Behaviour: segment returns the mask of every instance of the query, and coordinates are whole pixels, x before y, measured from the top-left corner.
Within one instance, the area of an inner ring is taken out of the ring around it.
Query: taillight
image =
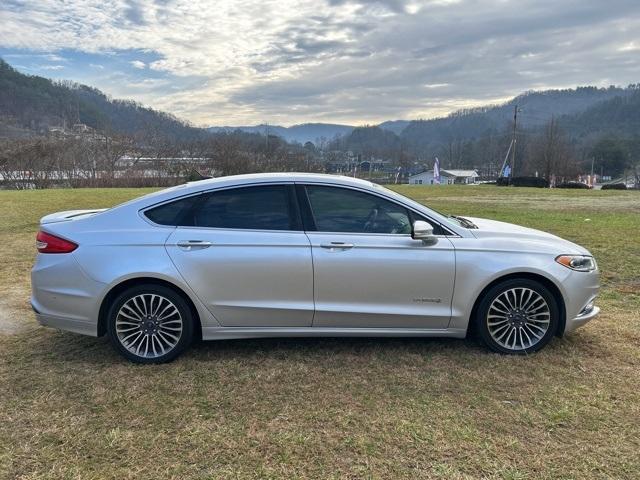
[[[54,254],[61,253],[69,253],[75,250],[79,246],[72,242],[53,235],[42,231],[39,231],[36,238],[36,247],[40,253],[50,253]]]

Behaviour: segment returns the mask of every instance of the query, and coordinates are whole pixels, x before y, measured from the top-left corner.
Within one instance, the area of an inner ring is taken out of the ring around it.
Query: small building
[[[85,124],[81,123],[77,123],[73,125],[73,131],[76,133],[89,133],[93,131],[93,128],[92,128]]]
[[[448,170],[440,169],[440,184],[472,184],[477,183],[478,173],[474,170]],[[428,170],[421,173],[409,176],[409,184],[414,185],[432,185],[437,183],[434,180],[433,170]]]

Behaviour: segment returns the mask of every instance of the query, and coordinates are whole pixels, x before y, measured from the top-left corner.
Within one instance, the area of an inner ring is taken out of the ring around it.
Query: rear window
[[[145,211],[144,214],[148,219],[157,224],[171,226],[184,225],[187,216],[199,197],[200,196],[193,196],[161,205]]]
[[[236,188],[211,193],[203,195],[202,202],[195,208],[192,221],[194,226],[217,228],[246,229],[273,230],[291,230],[295,229],[290,207],[290,197],[287,189],[281,185],[263,186]]]

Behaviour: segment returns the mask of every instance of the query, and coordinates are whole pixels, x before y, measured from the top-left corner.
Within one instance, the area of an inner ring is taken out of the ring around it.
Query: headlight
[[[590,256],[580,255],[559,255],[555,260],[562,265],[566,267],[576,271],[587,272],[592,271],[596,269],[596,264],[594,258]]]

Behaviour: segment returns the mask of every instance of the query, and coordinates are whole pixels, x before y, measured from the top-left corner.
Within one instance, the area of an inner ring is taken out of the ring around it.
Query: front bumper
[[[568,333],[585,324],[598,315],[600,309],[594,305],[600,288],[599,281],[599,272],[597,269],[590,272],[585,272],[571,271],[562,281],[563,294],[565,301],[566,325],[563,333]]]
[[[594,306],[587,312],[583,313],[576,316],[571,320],[567,320],[565,328],[565,333],[570,332],[584,325],[591,320],[597,316],[600,312],[600,307]]]

